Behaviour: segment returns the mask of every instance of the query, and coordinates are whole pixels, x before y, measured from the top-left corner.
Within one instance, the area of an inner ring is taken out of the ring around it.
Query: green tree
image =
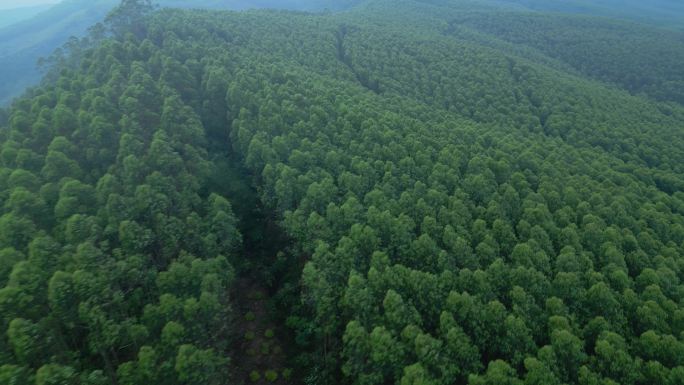
[[[226,377],[225,368],[226,363],[224,358],[217,355],[211,349],[205,350],[198,349],[192,345],[183,345],[179,347],[176,359],[175,369],[178,375],[178,379],[183,383],[196,385],[205,384],[222,384]]]

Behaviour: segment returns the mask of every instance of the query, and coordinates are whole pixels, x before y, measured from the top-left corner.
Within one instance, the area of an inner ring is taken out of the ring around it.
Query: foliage
[[[449,29],[457,9],[423,2],[381,0],[345,14],[315,14],[263,11],[232,13],[162,10],[120,25],[123,30],[72,56],[78,68],[58,67],[58,78],[14,103],[0,133],[0,330],[0,381],[25,383],[216,384],[237,380],[231,363],[235,353],[230,342],[243,339],[234,326],[233,297],[237,273],[244,273],[250,250],[241,250],[242,238],[226,190],[212,187],[245,183],[231,178],[214,184],[219,156],[228,154],[253,176],[259,199],[290,237],[293,259],[279,259],[285,276],[274,276],[293,336],[295,381],[322,384],[612,384],[680,383],[684,372],[684,138],[684,107],[630,94],[534,56],[524,57],[497,40]],[[646,60],[661,85],[673,74]],[[278,381],[277,371],[265,372],[266,381]],[[597,60],[595,66],[609,72],[611,65]],[[271,340],[259,348],[271,351]]]
[[[491,13],[474,13],[452,20],[454,24],[470,26],[480,31],[494,35],[514,44],[530,46],[554,58],[561,60],[580,72],[590,77],[615,84],[635,94],[644,94],[659,100],[672,101],[684,104],[684,71],[679,64],[684,60],[684,43],[680,33],[594,18],[529,14]]]
[[[267,370],[264,375],[264,378],[269,382],[274,382],[278,379],[278,375],[276,371],[272,370]]]

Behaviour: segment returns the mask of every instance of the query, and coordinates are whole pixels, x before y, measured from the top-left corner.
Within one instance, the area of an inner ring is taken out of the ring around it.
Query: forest
[[[524,6],[529,9],[550,12],[575,13],[589,15],[595,15],[607,17],[617,17],[666,28],[684,31],[684,20],[681,16],[684,11],[684,3],[677,0],[652,0],[648,1],[634,0],[499,0],[500,2]]]
[[[72,37],[82,38],[88,34],[88,29],[103,19],[111,9],[119,4],[122,0],[52,0],[57,4],[7,9],[2,9],[2,1],[24,5],[29,0],[0,0],[0,76],[0,107],[4,107],[15,97],[19,96],[25,88],[39,84],[45,70],[45,65],[37,65],[40,60],[50,56],[53,52],[69,42]],[[271,8],[307,11],[339,10],[347,8],[361,0],[155,0],[153,6],[200,9],[225,9],[238,10],[256,8]]]
[[[82,38],[73,40],[49,58],[50,67],[41,85],[30,89],[0,112],[0,385],[190,385],[267,384],[344,385],[684,385],[684,107],[683,38],[676,31],[615,19],[480,6],[467,1],[425,0],[365,0],[343,12],[186,10],[153,7],[149,0],[125,0]]]

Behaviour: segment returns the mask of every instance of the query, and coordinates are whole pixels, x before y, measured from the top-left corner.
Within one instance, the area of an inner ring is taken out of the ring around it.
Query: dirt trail
[[[287,380],[291,375],[285,367],[286,358],[283,350],[283,346],[279,340],[277,324],[272,320],[267,291],[259,285],[246,278],[241,278],[238,282],[236,289],[238,306],[236,315],[239,335],[241,336],[237,343],[238,347],[234,356],[239,373],[238,378],[243,379],[243,384],[265,385],[269,384],[284,385],[291,382]]]
[[[284,385],[293,383],[290,371],[286,368],[287,358],[284,349],[283,341],[289,341],[288,330],[282,325],[283,317],[279,317],[269,293],[277,292],[284,280],[288,279],[287,272],[278,258],[286,251],[290,241],[277,224],[274,214],[263,207],[251,176],[240,159],[223,152],[231,145],[217,147],[213,161],[217,166],[215,172],[210,179],[209,189],[220,193],[228,198],[239,221],[239,229],[243,239],[241,254],[242,258],[234,262],[238,277],[231,294],[234,305],[235,322],[232,324],[235,338],[231,351],[231,384],[258,385]]]

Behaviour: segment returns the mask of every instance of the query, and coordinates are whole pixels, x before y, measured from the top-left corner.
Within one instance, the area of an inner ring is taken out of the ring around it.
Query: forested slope
[[[74,36],[79,37],[86,36],[88,28],[102,21],[110,10],[119,4],[120,0],[63,0],[58,3],[18,22],[9,24],[0,30],[0,106],[5,106],[15,97],[20,95],[26,87],[39,84],[42,75],[38,67],[39,60],[50,56],[53,52],[66,43]],[[340,10],[345,9],[359,2],[358,0],[159,0],[153,2],[156,6],[167,7],[205,9],[239,9],[270,8],[309,11]],[[0,28],[2,25],[2,15],[0,15]]]
[[[164,10],[112,23],[114,34],[55,68],[56,79],[14,103],[1,133],[0,314],[0,384],[228,384],[244,382],[242,339],[233,308],[245,295],[237,281],[254,278],[254,266],[273,272],[257,277],[274,292],[276,315],[292,333],[291,380],[277,372],[274,381],[311,384],[680,384],[684,379],[684,169],[684,108],[634,95],[533,56],[518,55],[509,45],[454,27],[456,9],[423,2],[377,0],[347,13],[318,15],[277,11],[223,12]],[[254,245],[280,242],[279,229],[247,242],[227,197],[249,202],[235,193],[243,178],[256,187],[261,205],[272,213],[291,242],[276,260],[250,261]],[[225,170],[231,161],[242,175]]]
[[[476,13],[453,20],[454,24],[470,26],[480,31],[494,35],[512,43],[531,46],[552,57],[557,58],[567,63],[581,73],[592,78],[615,84],[635,94],[645,94],[658,100],[675,101],[684,104],[684,70],[680,64],[684,59],[684,33],[643,27],[638,25],[597,18],[526,13],[491,13]]]
[[[48,57],[57,49],[66,43],[72,35],[82,37],[90,26],[98,22],[117,4],[117,0],[67,0],[51,7],[25,20],[12,24],[0,29],[0,79],[0,105],[7,105],[13,97],[20,95],[26,87],[38,84],[42,75],[38,67],[39,59]]]
[[[15,8],[7,9],[2,9],[0,13],[0,28],[16,23],[22,20],[27,19],[47,9],[51,5],[34,5],[30,6],[24,6]]]
[[[501,3],[518,5],[529,9],[548,12],[559,12],[592,15],[598,15],[615,18],[619,18],[646,23],[656,26],[684,31],[684,4],[677,0],[653,0],[649,1],[633,0],[497,0]]]

